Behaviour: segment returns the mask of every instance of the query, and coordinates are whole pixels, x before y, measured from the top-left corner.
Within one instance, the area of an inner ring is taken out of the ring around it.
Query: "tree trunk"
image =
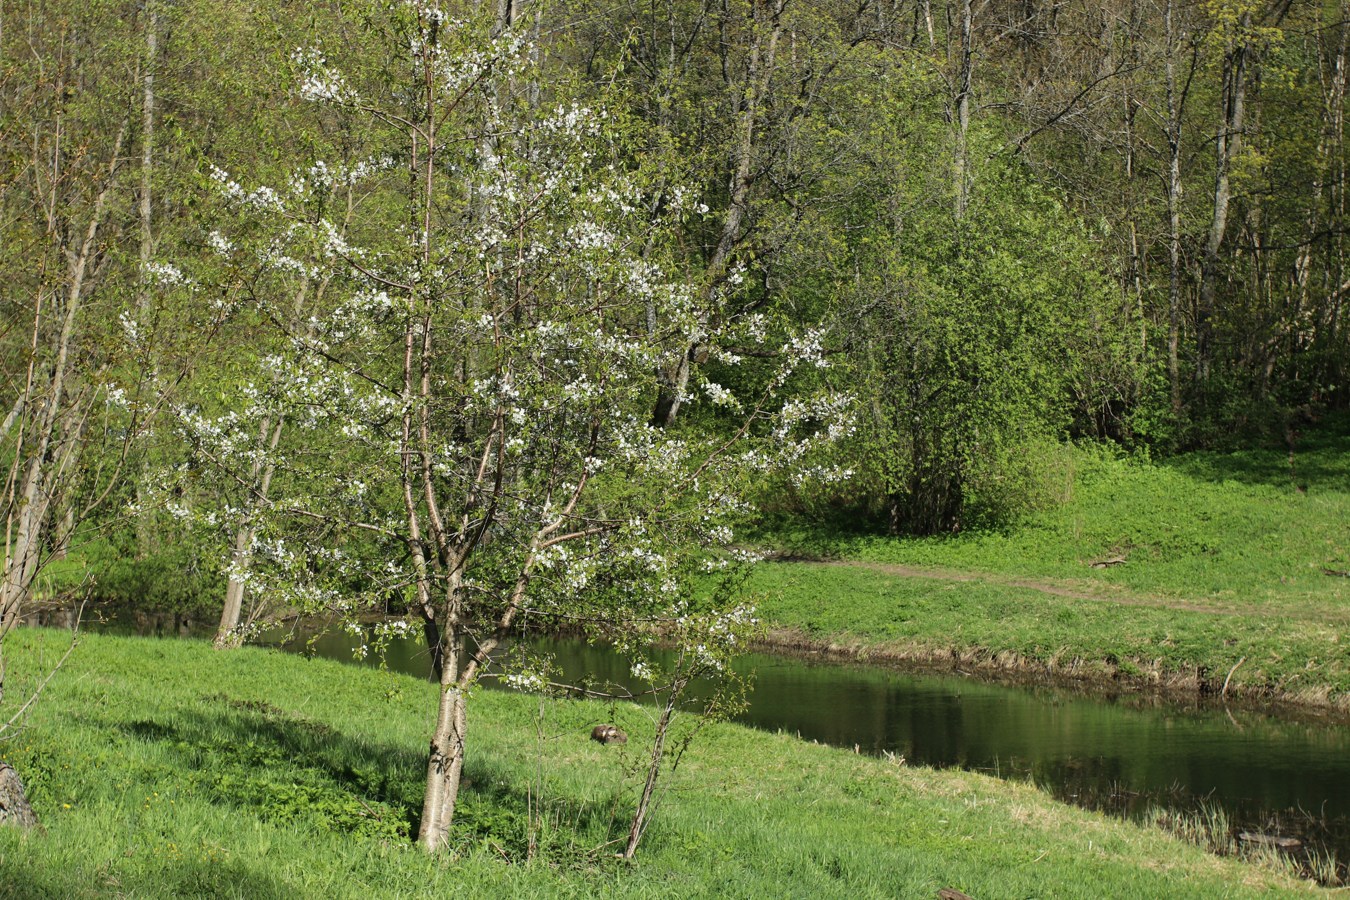
[[[1238,24],[1239,32],[1223,59],[1223,107],[1216,144],[1216,162],[1213,209],[1202,262],[1199,296],[1196,309],[1196,347],[1197,355],[1196,378],[1203,398],[1210,376],[1213,357],[1213,315],[1215,310],[1220,251],[1225,238],[1231,195],[1230,175],[1232,162],[1240,148],[1245,111],[1247,32],[1250,27],[1250,13],[1244,13]]]
[[[275,473],[277,448],[285,426],[285,415],[279,412],[275,416],[264,415],[259,425],[254,462],[250,465],[249,482],[250,493],[245,499],[245,511],[231,551],[231,573],[214,642],[216,649],[236,648],[241,642],[236,632],[239,625],[247,592],[243,577],[251,567],[251,548],[257,532],[256,519],[268,501],[271,481]],[[302,279],[294,297],[290,320],[295,323],[301,323],[310,291],[310,280]],[[314,302],[320,302],[331,279],[325,276],[314,290]],[[312,329],[306,329],[306,339],[313,337]],[[351,200],[349,187],[348,208],[350,218]]]
[[[1137,116],[1142,104],[1134,95],[1132,79],[1126,79],[1122,92],[1123,110],[1126,133],[1126,156],[1125,187],[1127,194],[1129,254],[1128,276],[1125,283],[1127,293],[1131,295],[1129,304],[1139,321],[1139,359],[1146,358],[1148,351],[1148,320],[1145,297],[1145,281],[1146,261],[1139,234],[1139,213],[1136,191],[1138,177],[1137,156]],[[1138,0],[1132,0],[1126,33],[1127,37],[1127,62],[1132,69],[1140,67],[1141,13]],[[1107,423],[1103,415],[1102,428],[1098,429],[1099,436],[1107,435]]]
[[[149,269],[153,253],[152,190],[152,175],[154,159],[154,114],[155,104],[154,69],[157,62],[157,24],[154,3],[147,0],[145,5],[146,57],[144,62],[141,135],[142,147],[138,210],[140,229],[139,259],[140,265],[139,280],[138,315],[143,326],[147,326],[152,316],[152,302],[149,287]],[[138,512],[136,518],[137,556],[142,559],[154,551],[153,518],[147,514],[146,496],[152,474],[147,460],[143,464],[136,484]]]
[[[1338,248],[1342,239],[1340,228],[1331,228],[1322,265],[1316,264],[1318,242],[1310,238],[1321,233],[1325,223],[1342,221],[1338,199],[1343,193],[1344,163],[1343,146],[1347,51],[1350,29],[1343,26],[1334,52],[1331,56],[1323,101],[1325,123],[1318,143],[1316,173],[1312,183],[1304,232],[1305,240],[1295,259],[1293,275],[1294,289],[1292,305],[1286,313],[1286,328],[1290,335],[1285,354],[1292,355],[1315,346],[1328,349],[1316,377],[1329,384],[1337,383],[1340,377],[1338,360],[1342,358],[1335,347],[1335,328],[1340,298],[1344,292]],[[1322,67],[1328,54],[1324,46],[1324,35],[1328,33],[1323,13],[1324,28],[1317,31],[1318,65]],[[1338,12],[1342,24],[1350,17],[1350,2],[1342,0]],[[1270,366],[1272,372],[1276,359],[1272,351]]]
[[[1329,216],[1340,222],[1346,221],[1346,195],[1347,173],[1344,135],[1345,117],[1344,109],[1347,78],[1347,42],[1350,37],[1350,3],[1342,0],[1338,9],[1341,26],[1341,40],[1338,48],[1331,106],[1332,139],[1330,143],[1332,181]],[[1346,348],[1340,346],[1345,329],[1341,328],[1343,292],[1337,291],[1322,316],[1325,328],[1324,344],[1331,348],[1325,377],[1335,383],[1344,377]],[[1340,285],[1346,283],[1345,246],[1344,229],[1337,228],[1331,238],[1327,267],[1331,275],[1331,285]]]
[[[919,0],[916,9],[916,25],[921,24],[930,51],[936,48],[933,14],[932,13],[931,0]],[[916,33],[920,30],[916,26]]]
[[[963,219],[969,200],[969,183],[968,136],[970,117],[970,99],[973,71],[973,26],[971,0],[961,0],[959,13],[960,19],[960,67],[958,72],[954,116],[956,127],[953,172],[954,219],[959,222]]]
[[[124,120],[114,141],[104,184],[97,195],[86,231],[78,251],[69,254],[66,306],[44,397],[35,393],[30,385],[27,405],[36,407],[32,448],[21,479],[13,542],[6,545],[5,568],[0,586],[0,630],[17,619],[20,606],[26,601],[37,573],[44,530],[59,467],[52,469],[47,465],[62,418],[66,415],[67,385],[76,322],[87,292],[86,280],[99,245],[99,232],[104,220],[105,205],[120,159],[121,149],[129,123]],[[36,357],[42,349],[37,343],[40,332],[35,321],[31,351]]]
[[[247,568],[253,532],[248,526],[242,526],[236,536],[235,543],[232,553],[231,573],[227,585],[221,617],[213,643],[215,649],[226,649],[239,646],[241,642],[237,630],[242,611],[246,589],[241,577],[241,568]]]
[[[0,762],[0,826],[16,826],[22,828],[37,827],[39,823],[36,815],[27,801],[23,785],[16,771],[8,763]]]
[[[672,685],[657,725],[643,789],[633,816],[623,855],[626,860],[633,858],[648,824],[654,792],[664,758],[664,747],[676,705],[688,682],[682,680]]]
[[[252,466],[251,477],[254,493],[247,498],[247,511],[236,535],[231,557],[231,572],[227,586],[221,617],[213,644],[216,649],[225,649],[239,646],[241,641],[237,632],[247,590],[243,579],[251,564],[251,550],[256,531],[253,521],[258,509],[267,499],[275,467],[273,457],[283,429],[284,421],[279,415],[274,428],[269,417],[264,417],[260,428],[258,446],[261,451],[266,446],[266,454],[261,453]]]
[[[1169,172],[1167,187],[1168,242],[1169,264],[1167,367],[1169,382],[1171,407],[1174,415],[1180,415],[1182,408],[1179,350],[1181,319],[1181,208],[1183,185],[1181,174],[1181,121],[1186,93],[1178,90],[1175,55],[1178,47],[1174,0],[1168,0],[1165,11],[1165,57],[1166,101],[1168,106],[1167,133]]]
[[[740,94],[737,139],[732,155],[732,172],[729,182],[729,200],[719,239],[705,267],[701,297],[706,307],[728,276],[733,253],[744,237],[744,224],[754,177],[753,167],[758,119],[771,82],[786,0],[753,0],[754,22],[744,89]],[[667,428],[675,422],[687,387],[693,364],[705,362],[709,354],[706,334],[689,335],[678,356],[658,371],[658,394],[653,413],[653,424]]]
[[[430,744],[423,811],[418,833],[418,843],[428,852],[438,851],[447,845],[462,774],[467,723],[466,696],[460,681],[461,629],[454,625],[442,631],[440,690],[437,721]]]

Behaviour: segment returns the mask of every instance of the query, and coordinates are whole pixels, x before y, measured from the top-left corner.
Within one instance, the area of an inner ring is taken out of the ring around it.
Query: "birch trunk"
[[[970,97],[973,73],[973,24],[971,0],[961,0],[959,13],[960,21],[960,57],[954,115],[956,129],[953,168],[954,219],[959,222],[964,218],[969,199],[968,135],[970,119]]]
[[[1344,23],[1350,22],[1350,2],[1342,1],[1339,6],[1341,37],[1338,49],[1331,107],[1332,138],[1329,149],[1333,160],[1331,167],[1333,173],[1329,215],[1342,223],[1346,218],[1346,187],[1347,173],[1344,135],[1345,125],[1345,98],[1347,83],[1347,43],[1350,39],[1350,27]],[[1344,294],[1338,291],[1322,316],[1328,333],[1326,339],[1341,360],[1345,359],[1345,350],[1341,346],[1341,310]],[[1344,229],[1337,229],[1333,235],[1328,264],[1332,277],[1330,283],[1338,286],[1346,281]],[[1335,378],[1342,378],[1343,364],[1338,364],[1339,371],[1332,372]]]
[[[1182,407],[1179,349],[1181,322],[1181,208],[1183,185],[1181,174],[1182,147],[1181,138],[1181,124],[1185,93],[1178,88],[1175,56],[1179,47],[1174,0],[1168,0],[1165,10],[1165,37],[1166,43],[1165,74],[1168,115],[1166,130],[1168,149],[1167,214],[1168,218],[1168,256],[1169,264],[1167,365],[1171,405],[1174,415],[1180,415]]]
[[[706,305],[727,278],[733,253],[743,239],[744,224],[755,174],[753,170],[758,120],[772,77],[786,0],[754,0],[754,22],[744,89],[739,110],[736,141],[732,155],[733,169],[729,182],[729,201],[718,241],[705,267],[701,297]],[[674,424],[683,401],[693,365],[706,361],[710,349],[706,344],[706,334],[693,334],[676,359],[658,372],[658,394],[653,413],[653,423],[664,428]]]
[[[241,637],[238,630],[247,591],[245,577],[251,565],[253,543],[256,533],[254,519],[260,506],[267,500],[275,467],[274,456],[283,429],[284,419],[278,417],[273,428],[270,417],[264,417],[259,433],[258,446],[260,452],[251,469],[250,481],[256,492],[248,498],[248,510],[236,534],[231,556],[231,572],[227,585],[221,617],[213,643],[216,649],[234,648],[240,645]]]
[[[248,484],[249,493],[245,499],[245,511],[231,549],[230,574],[227,584],[221,616],[213,643],[216,649],[237,648],[243,641],[238,631],[247,595],[246,576],[252,565],[252,546],[257,533],[257,518],[268,501],[276,466],[275,454],[285,426],[285,415],[263,415],[255,444],[255,458],[250,468]],[[290,315],[293,323],[301,323],[310,297],[311,282],[307,278],[302,280],[295,294]],[[318,303],[325,294],[331,279],[325,276],[314,289],[313,302]],[[343,224],[344,235],[350,223],[353,205],[353,194],[349,187],[347,194],[347,217]],[[313,338],[312,331],[306,329],[306,339]]]
[[[152,181],[154,158],[155,67],[157,60],[157,19],[153,2],[147,1],[144,11],[146,36],[145,66],[142,81],[141,165],[138,210],[140,229],[139,256],[140,267],[139,280],[138,313],[143,326],[150,321],[152,310],[148,273],[153,254]],[[145,557],[154,551],[153,519],[146,514],[149,474],[148,463],[143,463],[136,485],[138,514],[136,519],[137,551],[139,557]]]
[[[1341,240],[1340,229],[1333,229],[1324,266],[1315,266],[1316,244],[1311,239],[1304,242],[1295,258],[1293,278],[1295,288],[1292,308],[1287,313],[1287,327],[1290,333],[1290,352],[1297,352],[1315,344],[1334,346],[1339,299],[1344,291],[1336,247]],[[1323,97],[1325,121],[1317,148],[1317,173],[1311,186],[1305,235],[1317,235],[1326,221],[1340,221],[1337,198],[1342,192],[1343,163],[1344,103],[1346,84],[1347,43],[1350,39],[1350,28],[1341,27]],[[1326,298],[1319,303],[1314,302],[1314,279],[1319,276]],[[1341,1],[1340,22],[1346,22],[1350,12],[1350,2]],[[1319,66],[1324,65],[1323,31],[1318,30]],[[1321,376],[1333,384],[1340,374],[1332,370]],[[1274,352],[1268,368],[1274,369]]]
[[[1231,196],[1230,174],[1232,162],[1241,146],[1245,107],[1247,45],[1245,33],[1250,27],[1250,13],[1244,13],[1239,22],[1240,35],[1232,42],[1223,62],[1223,108],[1216,143],[1216,165],[1213,194],[1213,211],[1205,245],[1196,315],[1196,347],[1197,355],[1196,380],[1203,392],[1210,379],[1213,354],[1213,315],[1215,311],[1220,251],[1225,239]]]
[[[45,390],[39,395],[30,381],[27,405],[34,408],[35,413],[26,466],[22,466],[15,504],[11,508],[12,542],[7,540],[5,566],[0,587],[0,631],[12,625],[30,594],[39,566],[41,545],[60,467],[53,469],[49,465],[60,425],[67,412],[67,381],[70,376],[72,344],[77,320],[86,296],[90,266],[99,248],[99,233],[104,220],[107,199],[120,161],[121,149],[129,123],[124,119],[115,140],[107,167],[105,182],[98,192],[80,248],[69,255],[65,309],[52,363],[45,381]],[[40,353],[40,329],[35,321],[31,351],[35,357]],[[62,456],[69,460],[69,448]],[[40,300],[35,315],[40,316]]]

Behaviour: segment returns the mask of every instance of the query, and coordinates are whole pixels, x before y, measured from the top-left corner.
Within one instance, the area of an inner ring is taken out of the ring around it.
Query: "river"
[[[1298,837],[1308,847],[1350,862],[1350,729],[1342,724],[1199,701],[1183,705],[1133,693],[1094,696],[1056,687],[1013,687],[948,675],[918,675],[889,668],[766,653],[748,653],[735,660],[734,670],[754,680],[746,708],[735,719],[747,725],[872,754],[895,754],[916,765],[961,768],[1032,781],[1062,800],[1137,819],[1154,806],[1184,813],[1220,808],[1234,830]],[[628,662],[613,651],[574,638],[529,638],[533,652],[554,657],[558,682],[612,683],[637,693],[645,687],[631,679]],[[352,662],[354,649],[367,639],[334,630],[322,633],[274,634],[264,640],[286,649]],[[384,657],[389,669],[428,677],[429,657],[420,639],[394,640]],[[145,617],[104,624],[110,631],[187,636],[197,629],[172,617]]]
[[[754,679],[748,705],[735,719],[747,725],[872,754],[896,754],[913,764],[970,769],[1011,778],[1030,779],[1063,800],[1132,817],[1142,816],[1152,805],[1189,813],[1207,806],[1224,810],[1235,830],[1291,836],[1350,860],[1350,728],[1333,723],[1283,718],[1267,713],[1203,702],[1185,706],[1134,695],[1090,696],[1064,689],[996,685],[956,676],[917,675],[882,667],[821,661],[764,653],[747,653],[736,660],[734,669]],[[573,639],[532,638],[531,650],[554,657],[559,681],[610,682],[636,692],[644,689],[631,678],[627,661],[609,649]],[[359,639],[339,632],[289,642],[287,648],[350,661]],[[385,658],[390,668],[426,677],[430,669],[425,646],[412,639],[393,643]]]

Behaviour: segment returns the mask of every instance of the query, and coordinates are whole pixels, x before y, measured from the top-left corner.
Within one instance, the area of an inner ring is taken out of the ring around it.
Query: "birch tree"
[[[136,69],[115,40],[101,53],[93,53],[87,38],[114,21],[135,21],[119,3],[103,3],[75,8],[29,8],[22,18],[5,9],[0,21],[0,150],[14,163],[0,182],[0,210],[6,230],[0,257],[0,274],[6,285],[0,334],[0,375],[5,416],[0,426],[0,526],[3,530],[3,557],[0,561],[0,741],[13,734],[45,682],[28,672],[31,690],[21,691],[6,669],[3,640],[30,608],[41,573],[50,561],[66,553],[79,525],[105,507],[122,481],[130,449],[145,419],[127,400],[138,379],[118,324],[130,311],[129,274],[114,248],[130,217],[131,199],[125,180],[137,86],[128,73]]]

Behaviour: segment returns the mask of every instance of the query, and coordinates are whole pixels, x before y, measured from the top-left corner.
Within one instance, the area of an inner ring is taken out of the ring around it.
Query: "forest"
[[[1057,502],[1066,454],[1082,448],[1146,459],[1259,444],[1287,448],[1290,479],[1301,438],[1350,406],[1345,119],[1350,0],[496,0],[492,3],[144,0],[29,0],[0,10],[0,455],[5,543],[0,599],[0,740],[41,693],[4,680],[4,643],[33,611],[77,599],[220,618],[214,645],[228,651],[288,614],[385,615],[375,642],[421,633],[440,685],[417,840],[432,851],[447,843],[465,759],[468,698],[494,653],[526,624],[573,628],[631,651],[646,672],[651,641],[684,648],[667,686],[718,673],[759,623],[741,591],[763,544],[801,524],[854,534],[932,536],[1004,529]],[[660,728],[625,853],[635,852],[664,752]],[[511,678],[544,683],[534,660],[518,659]]]

